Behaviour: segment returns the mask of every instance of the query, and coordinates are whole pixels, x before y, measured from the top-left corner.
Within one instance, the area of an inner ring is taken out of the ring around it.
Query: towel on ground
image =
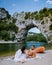
[[[14,59],[15,62],[23,60],[25,61],[29,60],[33,60],[34,58],[27,58],[25,53],[24,55],[21,51],[21,49],[19,49],[16,53]],[[35,58],[41,58],[41,57],[37,54]]]

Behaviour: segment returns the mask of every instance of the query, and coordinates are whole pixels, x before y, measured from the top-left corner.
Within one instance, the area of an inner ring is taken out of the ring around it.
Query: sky
[[[39,29],[36,27],[29,29],[28,33],[29,32],[38,33],[41,33]]]
[[[52,0],[0,0],[0,8],[4,8],[8,11],[10,11],[8,12],[12,15],[16,12],[20,12],[25,11],[23,12],[28,12],[31,11],[29,12],[39,11],[39,10],[44,8],[45,7],[52,8]]]

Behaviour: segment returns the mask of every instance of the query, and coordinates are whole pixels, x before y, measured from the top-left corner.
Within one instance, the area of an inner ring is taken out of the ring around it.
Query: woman
[[[28,50],[24,47],[23,46],[21,50],[23,54],[24,53],[25,53],[27,58],[31,58],[34,57],[35,58],[36,56],[36,52],[34,51]]]

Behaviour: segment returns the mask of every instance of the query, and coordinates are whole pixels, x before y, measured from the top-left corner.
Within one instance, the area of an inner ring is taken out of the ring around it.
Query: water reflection
[[[24,44],[25,43],[0,43],[0,52],[6,52],[13,51],[17,51],[20,47],[21,49]]]

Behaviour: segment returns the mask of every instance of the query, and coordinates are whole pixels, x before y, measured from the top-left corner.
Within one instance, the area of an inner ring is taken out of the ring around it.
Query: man
[[[32,45],[30,51],[31,52],[42,53],[45,51],[45,47],[43,46],[41,46],[35,49],[35,47],[36,46]]]
[[[30,50],[32,51],[35,50],[35,46],[33,45],[32,45]]]

